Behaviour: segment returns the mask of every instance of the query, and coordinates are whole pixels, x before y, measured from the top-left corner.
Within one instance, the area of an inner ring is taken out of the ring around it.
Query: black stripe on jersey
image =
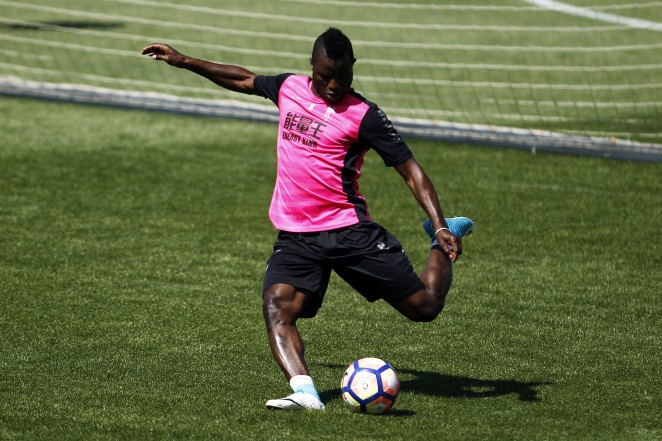
[[[386,166],[392,167],[403,163],[413,156],[407,144],[401,137],[387,116],[375,103],[368,100],[353,90],[349,92],[355,97],[363,101],[369,107],[360,124],[359,129],[359,143],[370,147],[377,152],[384,162]]]
[[[358,218],[361,222],[370,220],[368,215],[367,204],[363,197],[356,193],[355,188],[355,179],[357,175],[357,169],[356,165],[357,161],[363,157],[367,149],[359,143],[351,145],[345,157],[342,172],[342,180],[343,190],[347,196],[348,201],[354,205],[355,211]]]
[[[278,105],[279,92],[282,85],[289,76],[294,75],[290,73],[287,73],[274,76],[259,75],[254,78],[254,86],[256,95],[269,99],[275,104]]]

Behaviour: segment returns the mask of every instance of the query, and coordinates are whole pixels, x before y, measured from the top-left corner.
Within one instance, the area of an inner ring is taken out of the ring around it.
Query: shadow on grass
[[[429,372],[405,369],[397,371],[407,376],[414,376],[413,379],[402,381],[400,389],[428,395],[452,398],[487,398],[515,394],[518,400],[528,402],[536,402],[540,400],[536,387],[552,384],[548,382],[525,382],[514,380],[487,380],[468,377],[447,375],[434,372]]]
[[[497,397],[514,394],[518,400],[531,403],[540,401],[538,394],[537,387],[552,384],[551,382],[525,382],[514,380],[487,380],[468,377],[448,375],[434,372],[400,369],[401,385],[400,391],[410,392],[446,398],[454,398],[475,399]],[[340,388],[326,391],[320,394],[323,401],[327,402],[340,396]],[[400,410],[401,416],[413,415],[413,413],[406,410]],[[343,368],[339,366],[327,365],[327,367]],[[391,414],[398,416],[395,408]]]

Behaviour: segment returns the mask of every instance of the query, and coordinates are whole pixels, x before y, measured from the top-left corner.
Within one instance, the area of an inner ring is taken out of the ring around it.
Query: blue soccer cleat
[[[451,233],[459,237],[463,237],[471,233],[474,229],[474,222],[470,219],[466,217],[454,217],[452,218],[446,218],[445,220]],[[436,240],[433,227],[431,222],[428,218],[423,224],[423,227],[425,231],[432,240]]]

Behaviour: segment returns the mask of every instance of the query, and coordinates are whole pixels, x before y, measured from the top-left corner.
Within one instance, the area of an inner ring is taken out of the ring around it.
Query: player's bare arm
[[[437,193],[432,182],[422,168],[414,158],[410,158],[409,160],[395,167],[407,184],[416,199],[427,214],[432,223],[435,231],[437,231],[436,236],[443,251],[447,255],[448,255],[454,263],[462,252],[461,239],[450,232],[447,227],[438,197]]]
[[[186,69],[202,76],[222,87],[230,90],[246,94],[254,94],[255,90],[253,81],[256,74],[248,70],[238,66],[221,64],[187,56],[179,52],[170,46],[165,44],[156,43],[143,48],[142,54],[157,60],[163,61],[175,67]]]

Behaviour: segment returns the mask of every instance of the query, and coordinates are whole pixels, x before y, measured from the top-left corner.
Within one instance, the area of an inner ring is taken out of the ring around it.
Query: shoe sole
[[[295,405],[299,407],[291,407],[284,403],[283,405],[275,404],[270,404],[270,402],[267,402],[266,407],[270,410],[294,410],[305,409],[305,407],[293,400],[284,398],[277,401],[286,401]]]

